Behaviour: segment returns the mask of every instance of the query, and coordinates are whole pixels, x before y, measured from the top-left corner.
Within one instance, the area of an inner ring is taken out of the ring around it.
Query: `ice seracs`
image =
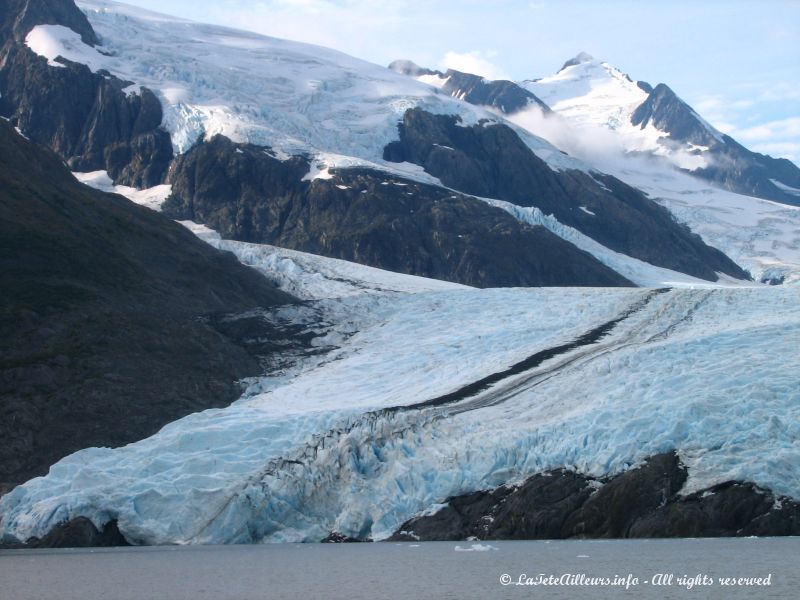
[[[57,67],[56,57],[88,65],[94,72],[103,69],[131,85],[126,90],[134,94],[140,85],[155,91],[164,109],[163,127],[170,133],[175,153],[183,153],[199,140],[221,133],[233,141],[264,145],[284,154],[336,154],[391,167],[382,160],[383,148],[397,137],[397,123],[407,109],[418,106],[434,113],[459,115],[464,125],[498,120],[494,114],[436,92],[429,86],[386,69],[327,48],[272,38],[242,31],[190,22],[106,0],[77,0],[104,44],[96,49],[83,43],[79,35],[63,26],[38,25],[28,34],[28,46]],[[526,136],[556,164],[569,164],[556,153],[547,152],[547,143]]]
[[[752,482],[792,498],[800,497],[800,457],[795,441],[799,361],[795,348],[800,337],[800,301],[796,287],[742,290],[677,290],[659,293],[648,290],[458,290],[382,296],[364,295],[321,302],[359,332],[339,340],[340,348],[291,379],[283,378],[226,408],[205,411],[174,422],[152,437],[119,449],[87,449],[61,460],[47,475],[20,486],[0,500],[3,534],[21,539],[42,534],[58,522],[84,514],[99,525],[116,518],[123,533],[139,543],[196,543],[272,541],[318,541],[334,531],[353,537],[385,538],[407,519],[452,496],[520,480],[535,473],[566,466],[596,477],[620,472],[654,454],[675,449],[690,471],[684,494],[732,479]],[[556,347],[611,319],[616,322],[607,335],[593,343],[579,346],[451,405],[411,410],[388,410],[439,396],[507,367],[540,350]]]

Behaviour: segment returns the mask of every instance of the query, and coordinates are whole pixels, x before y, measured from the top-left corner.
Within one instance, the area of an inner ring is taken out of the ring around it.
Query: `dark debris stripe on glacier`
[[[269,480],[293,479],[303,481],[315,478],[314,471],[321,453],[340,444],[342,440],[355,433],[369,448],[368,452],[380,455],[388,445],[404,437],[415,435],[444,419],[465,412],[496,405],[506,401],[559,374],[566,367],[580,360],[586,361],[631,346],[663,340],[674,332],[677,327],[691,319],[699,308],[708,301],[713,291],[706,291],[678,318],[669,322],[666,327],[640,341],[635,337],[660,318],[672,303],[656,308],[655,313],[621,339],[609,344],[598,344],[620,324],[646,308],[656,298],[670,292],[669,287],[649,291],[614,318],[588,331],[571,342],[541,351],[503,371],[465,386],[456,392],[413,405],[385,408],[350,417],[339,426],[312,437],[312,441],[293,452],[270,460],[264,468],[244,481],[232,495],[224,500],[213,516],[202,524],[190,538],[197,540],[219,519],[224,519],[237,503],[244,503],[254,515],[270,509],[271,499]],[[482,394],[487,388],[527,371],[532,371],[529,375],[489,394]],[[248,532],[240,531],[236,535],[244,535],[253,542],[267,537],[271,532],[251,530],[252,524],[246,526]],[[565,359],[543,371],[535,369],[545,361],[565,354],[569,355]],[[348,450],[358,460],[363,449],[349,443]],[[574,353],[583,348],[588,350],[583,353]]]

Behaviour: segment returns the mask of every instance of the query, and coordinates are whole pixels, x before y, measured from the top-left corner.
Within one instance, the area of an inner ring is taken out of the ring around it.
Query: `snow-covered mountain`
[[[510,522],[526,521],[530,507],[519,499],[545,481],[575,483],[551,521],[592,513],[626,526],[559,528],[559,536],[800,534],[800,458],[797,447],[800,293],[795,285],[768,287],[746,276],[774,283],[800,281],[800,208],[720,189],[697,177],[699,160],[712,160],[714,132],[697,116],[665,118],[686,111],[661,88],[650,88],[585,55],[568,62],[556,76],[523,85],[396,63],[388,70],[333,50],[185,21],[104,0],[11,0],[0,8],[0,116],[0,148],[10,158],[1,165],[0,220],[24,258],[10,272],[49,290],[78,289],[73,300],[34,305],[12,276],[4,287],[19,318],[0,317],[3,335],[26,360],[0,346],[0,399],[13,398],[13,442],[3,456],[42,440],[53,458],[27,471],[4,469],[15,488],[0,497],[0,544],[37,539],[46,546],[78,522],[93,544],[101,530],[116,544],[221,543],[407,538],[444,535],[429,523],[446,520],[464,498],[483,495],[475,520],[492,519],[505,497]],[[581,131],[602,131],[619,152],[595,153],[579,143]],[[31,224],[20,230],[19,215],[31,210]],[[239,382],[245,392],[231,404],[230,391]],[[114,311],[137,315],[131,326]],[[108,333],[84,332],[108,322]],[[132,263],[142,274],[123,278]]]
[[[4,46],[5,66],[0,73],[0,110],[34,141],[53,148],[78,172],[105,170],[116,184],[143,188],[172,183],[172,194],[163,208],[173,218],[205,223],[226,238],[283,246],[397,271],[480,286],[511,285],[631,285],[603,258],[615,253],[661,268],[713,282],[721,275],[745,279],[745,271],[675,222],[666,211],[633,188],[562,152],[550,143],[494,113],[405,76],[328,49],[174,19],[105,0],[87,0],[65,20],[70,3],[66,0],[44,4],[19,1],[29,13],[39,11],[39,25],[16,26]],[[560,225],[576,230],[601,246],[594,255],[557,234],[564,228],[516,219],[515,213],[497,207],[496,201],[538,208]],[[101,43],[92,45],[90,31]]]
[[[449,70],[445,73],[424,68],[405,60],[394,61],[388,68],[431,85],[467,102],[492,108],[510,117],[511,121],[539,134],[593,164],[594,153],[586,154],[588,150],[646,154],[663,158],[671,164],[727,190],[793,205],[800,205],[800,168],[785,159],[778,159],[752,152],[712,126],[665,84],[661,83],[654,87],[643,81],[637,81],[608,63],[583,52],[569,59],[555,75],[518,82],[489,80],[475,75]],[[574,131],[565,131],[556,120],[543,120],[551,111],[564,118]]]
[[[708,145],[685,148],[684,144],[672,139],[668,132],[660,128],[650,119],[638,119],[640,107],[646,103],[652,90],[651,86],[643,82],[636,82],[616,68],[585,53],[580,54],[566,63],[559,72],[549,77],[521,82],[521,86],[540,96],[554,112],[562,116],[578,130],[592,132],[598,128],[613,131],[624,152],[645,152],[665,157],[677,167],[692,170],[707,166],[700,153]],[[707,138],[721,135],[696,115],[697,122]]]
[[[509,120],[647,194],[702,237],[706,243],[725,252],[757,280],[769,283],[791,282],[800,279],[800,211],[796,206],[800,172],[791,162],[752,153],[712,127],[662,83],[654,88],[643,81],[635,81],[618,69],[583,52],[565,63],[556,75],[522,82],[495,82],[451,71],[446,74],[424,69],[406,61],[396,61],[390,67],[468,101],[496,109]],[[502,102],[496,102],[490,90],[504,89]],[[472,81],[472,88],[461,90],[464,81]],[[540,102],[546,103],[548,110],[541,110]]]
[[[580,129],[601,127],[613,132],[625,152],[644,152],[663,157],[676,166],[731,191],[800,206],[800,169],[785,159],[777,159],[751,152],[712,126],[665,84],[660,83],[654,87],[644,81],[636,81],[607,63],[582,53],[566,63],[556,75],[521,82],[521,86],[540,97],[552,109]]]

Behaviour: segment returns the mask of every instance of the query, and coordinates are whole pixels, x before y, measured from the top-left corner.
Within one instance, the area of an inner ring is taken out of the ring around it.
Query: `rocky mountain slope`
[[[56,155],[29,142],[0,119],[0,296],[0,432],[5,442],[0,450],[0,483],[5,488],[47,472],[49,466],[67,454],[88,446],[118,446],[149,436],[165,424],[194,411],[230,404],[241,392],[236,380],[263,372],[258,355],[214,326],[212,317],[293,302],[293,297],[272,287],[263,276],[239,264],[231,255],[216,251],[173,222],[122,197],[98,192],[77,182]]]
[[[480,76],[451,69],[442,72],[421,67],[409,60],[396,60],[387,67],[392,71],[414,78],[438,88],[449,95],[478,106],[488,106],[507,114],[513,114],[534,105],[546,114],[550,112],[550,108],[531,92],[514,82],[503,80],[488,80]]]
[[[746,272],[672,219],[666,211],[619,180],[602,175],[500,117],[393,72],[326,49],[180,21],[101,0],[84,0],[79,4],[103,46],[89,46],[69,24],[86,17],[60,18],[70,1],[60,0],[41,11],[40,26],[7,38],[0,78],[1,112],[35,141],[52,147],[76,171],[106,170],[116,183],[141,187],[173,182],[173,199],[164,206],[169,215],[203,220],[233,239],[278,244],[418,275],[434,276],[471,285],[623,285],[629,282],[595,254],[590,256],[539,223],[515,223],[502,209],[451,190],[551,211],[560,208],[555,218],[616,253],[715,282],[719,273],[746,280]],[[250,161],[261,151],[260,162],[272,175],[231,180],[225,173],[242,161],[240,144],[248,144]],[[441,127],[413,131],[411,125],[425,115],[432,123],[444,115],[467,126],[468,136],[455,136]],[[400,219],[389,180],[412,186]],[[203,180],[186,185],[198,156],[206,163],[211,152],[218,167],[201,172]],[[304,209],[302,227],[285,210],[288,199]],[[499,170],[515,189],[501,189],[485,175]],[[366,229],[359,220],[366,207],[379,217]],[[457,177],[442,177],[447,163],[460,160]],[[318,194],[341,197],[338,205],[316,201]],[[362,188],[355,191],[345,180],[352,169]],[[475,166],[486,185],[474,185],[476,177],[463,178]],[[458,222],[470,235],[441,230]],[[507,151],[491,158],[491,143],[500,143]],[[213,200],[205,191],[232,190]],[[216,134],[231,140],[227,146],[213,139]]]
[[[302,158],[281,161],[265,153],[261,146],[237,145],[220,135],[176,158],[172,176],[172,194],[162,209],[173,218],[204,223],[230,239],[271,244],[402,272],[482,287],[580,284],[602,286],[632,285],[628,280],[544,228],[525,225],[506,213],[474,198],[426,184],[395,177],[376,169],[352,168],[332,171],[329,179],[303,180],[311,164]]]
[[[696,146],[714,134],[664,88],[638,83],[584,55],[575,58],[553,79],[525,86],[395,63],[394,72],[327,49],[174,19],[105,0],[11,0],[0,12],[0,326],[0,512],[0,543],[15,546],[236,543],[345,540],[797,534],[800,465],[795,444],[800,302],[792,284],[773,288],[749,281],[745,268],[772,284],[800,279],[800,218],[796,208],[722,190],[686,173],[711,156]],[[658,159],[639,161],[627,153],[601,164],[573,157],[539,136],[533,113],[568,132],[570,119],[605,128]],[[98,188],[118,191],[149,208],[80,184],[69,171]]]
[[[635,81],[618,69],[585,53],[566,62],[555,75],[518,82],[492,81],[470,74],[450,70],[444,73],[420,67],[409,61],[394,61],[389,68],[430,84],[454,96],[476,105],[492,107],[509,116],[518,124],[534,123],[532,129],[558,144],[566,135],[549,136],[556,123],[541,127],[541,118],[556,113],[578,130],[596,136],[596,127],[611,132],[619,148],[627,152],[651,154],[666,158],[670,163],[726,190],[797,206],[800,202],[800,168],[785,159],[777,159],[751,151],[714,128],[663,82],[654,87],[643,81]]]
[[[565,63],[561,70],[553,76],[516,83],[481,80],[476,89],[491,90],[501,83],[509,100],[497,104],[487,95],[466,94],[464,99],[502,111],[510,121],[546,139],[643,192],[704,238],[704,242],[722,251],[762,282],[775,284],[800,280],[800,213],[796,207],[800,192],[800,171],[789,161],[753,153],[712,127],[665,84],[655,86],[635,80],[612,66],[583,53]],[[453,74],[448,78],[404,61],[396,61],[391,68],[461,97],[461,91],[450,86],[464,79]],[[537,102],[514,102],[510,99],[524,97],[524,93],[536,96]],[[546,101],[554,110],[543,111],[537,103]]]

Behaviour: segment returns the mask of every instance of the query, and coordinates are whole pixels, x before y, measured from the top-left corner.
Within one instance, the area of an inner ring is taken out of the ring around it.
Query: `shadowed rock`
[[[25,140],[5,120],[0,125],[0,382],[0,490],[47,472],[48,467],[64,456],[82,448],[123,445],[151,435],[168,423],[196,411],[229,404],[242,393],[237,380],[263,372],[259,353],[215,325],[219,313],[237,313],[294,301],[293,297],[274,288],[261,274],[240,264],[231,254],[217,251],[174,222],[120,196],[99,192],[77,182],[56,155]]]
[[[639,191],[610,176],[573,170],[554,171],[528,147],[510,127],[500,124],[461,126],[457,117],[432,114],[417,108],[408,110],[399,126],[400,140],[386,145],[384,159],[395,162],[410,162],[421,166],[447,186],[473,195],[504,200],[520,206],[535,206],[611,249],[656,265],[716,282],[718,271],[737,278],[747,279],[748,275],[722,252],[708,246],[685,226],[676,222],[668,210],[652,201]]]
[[[517,487],[502,487],[448,499],[446,506],[430,516],[412,518],[403,524],[390,539],[397,541],[424,540],[511,539],[624,538],[758,536],[800,535],[800,505],[787,498],[776,499],[772,493],[749,483],[729,482],[683,497],[678,494],[687,478],[687,470],[673,452],[653,456],[641,466],[611,478],[599,480],[566,470],[553,471],[533,476]]]
[[[265,147],[235,143],[219,135],[176,158],[171,171],[172,195],[162,207],[167,215],[177,219],[188,219],[207,224],[226,238],[275,245],[351,261],[403,273],[442,279],[480,287],[563,285],[625,286],[631,283],[587,254],[541,227],[532,227],[521,223],[507,213],[469,196],[364,168],[331,170],[332,179],[303,180],[310,167],[308,158],[298,156],[279,161]]]

